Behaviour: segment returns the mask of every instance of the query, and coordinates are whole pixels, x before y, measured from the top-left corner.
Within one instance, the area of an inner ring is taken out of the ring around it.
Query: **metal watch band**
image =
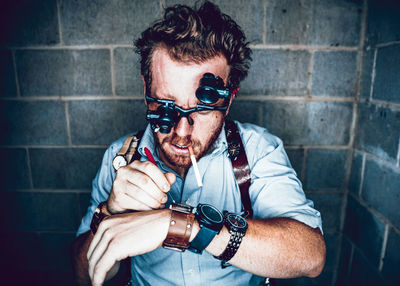
[[[103,219],[111,215],[107,208],[106,202],[101,202],[96,209],[93,215],[92,220],[90,226],[92,233],[94,234],[96,233],[100,223],[101,223]]]
[[[231,230],[229,231],[231,235],[231,236],[227,246],[223,253],[221,255],[214,257],[223,261],[227,261],[231,260],[236,253],[239,248],[240,245],[243,237],[244,237],[245,233]]]
[[[189,245],[189,241],[192,230],[195,217],[193,213],[193,207],[187,205],[176,203],[170,205],[171,211],[171,215],[169,228],[167,236],[163,243],[164,248],[183,252],[187,249]]]

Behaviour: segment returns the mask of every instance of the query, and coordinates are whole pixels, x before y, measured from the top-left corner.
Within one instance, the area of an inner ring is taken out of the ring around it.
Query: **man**
[[[75,269],[80,284],[100,285],[117,273],[122,259],[131,258],[131,282],[136,285],[255,285],[263,277],[286,278],[302,276],[314,277],[320,275],[325,261],[325,246],[321,231],[321,220],[311,201],[306,199],[300,183],[289,163],[281,141],[262,128],[254,125],[237,123],[250,169],[251,184],[248,190],[254,215],[245,219],[235,214],[243,212],[242,196],[237,185],[227,147],[227,135],[223,125],[240,83],[247,74],[251,53],[241,29],[226,15],[222,14],[215,5],[206,2],[197,11],[185,6],[175,6],[166,10],[164,18],[145,31],[135,45],[141,57],[141,68],[149,122],[138,147],[139,159],[121,168],[114,159],[123,147],[126,136],[113,143],[105,153],[102,164],[94,181],[90,207],[80,226],[73,248]],[[192,164],[190,155],[192,151],[198,162],[198,170]],[[98,212],[112,214],[103,220],[98,219]],[[173,202],[186,204],[186,212]],[[189,206],[197,206],[196,217]],[[181,252],[168,249],[172,247],[187,251]],[[155,162],[151,157],[146,148],[155,156]],[[93,217],[96,207],[104,201]],[[183,222],[183,229],[175,229]],[[95,227],[90,230],[91,221]]]

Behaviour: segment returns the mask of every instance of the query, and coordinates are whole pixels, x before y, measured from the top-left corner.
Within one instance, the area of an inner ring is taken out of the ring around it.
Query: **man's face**
[[[204,74],[208,72],[221,77],[226,85],[230,69],[224,56],[218,56],[210,59],[200,64],[179,62],[172,60],[164,48],[158,48],[153,54],[151,68],[152,73],[151,96],[160,99],[165,99],[174,100],[176,105],[182,108],[187,109],[194,108],[197,104],[201,104],[195,94],[196,90],[199,86],[200,80]],[[191,165],[188,148],[191,144],[197,159],[205,154],[218,137],[222,128],[225,115],[220,111],[203,111],[201,112],[195,112],[190,115],[194,122],[191,126],[187,118],[183,117],[174,126],[169,134],[164,134],[157,132],[154,136],[157,144],[161,159],[174,170],[183,175]],[[220,106],[223,104],[223,99],[221,99],[213,105]],[[155,110],[155,106],[151,104],[148,109]]]

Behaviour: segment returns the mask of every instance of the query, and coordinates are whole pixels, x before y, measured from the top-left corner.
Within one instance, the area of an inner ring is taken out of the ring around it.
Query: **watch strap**
[[[202,253],[205,248],[209,245],[218,232],[203,226],[195,237],[190,244],[189,250],[195,253],[200,254]]]
[[[196,216],[192,213],[193,207],[186,205],[174,203],[170,206],[171,212],[170,223],[168,233],[166,238],[163,243],[163,247],[169,249],[175,250],[183,252],[187,249],[189,245],[189,241],[191,234],[195,217]]]
[[[239,248],[240,245],[245,234],[246,233],[235,231],[230,231],[231,236],[227,246],[223,253],[219,256],[215,256],[216,259],[222,260],[226,262],[232,259],[233,257],[236,253]]]
[[[109,211],[108,212],[106,201],[102,202],[97,206],[97,207],[93,215],[92,220],[90,226],[92,233],[94,234],[96,233],[100,223],[107,217],[112,215],[111,214]]]

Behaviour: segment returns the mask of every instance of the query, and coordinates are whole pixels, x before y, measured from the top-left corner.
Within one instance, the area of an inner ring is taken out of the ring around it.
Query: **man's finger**
[[[117,261],[115,254],[115,251],[111,250],[109,246],[109,244],[107,248],[101,257],[94,266],[93,272],[92,281],[93,286],[101,286],[104,282],[107,274],[111,269],[113,266]]]
[[[135,161],[128,166],[131,166],[148,175],[158,187],[158,188],[164,192],[168,192],[170,188],[171,185],[167,179],[165,175],[158,166],[157,166],[152,163],[148,161],[144,162],[139,162]]]
[[[154,182],[154,178],[149,177],[149,175],[145,173],[139,172],[135,172],[133,175],[128,178],[128,182],[130,183],[127,187],[127,189],[132,189],[133,192],[138,190],[132,188],[132,184],[142,191],[140,192],[139,196],[142,192],[146,192],[151,198],[159,203],[165,203],[167,197],[163,190],[160,189],[158,185]],[[131,197],[135,197],[135,195],[130,192],[129,193],[130,195],[134,195]]]

